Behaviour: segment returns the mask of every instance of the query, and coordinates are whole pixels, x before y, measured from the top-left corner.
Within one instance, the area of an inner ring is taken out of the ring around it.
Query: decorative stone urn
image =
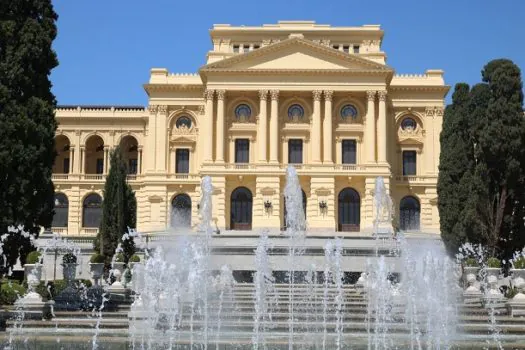
[[[122,283],[122,279],[125,267],[125,263],[123,262],[114,262],[112,266],[112,270],[111,272],[114,277],[115,277],[115,280],[111,285],[109,289],[113,292],[117,293],[124,292],[126,289]]]
[[[487,289],[485,292],[485,299],[499,299],[503,298],[503,294],[499,289],[498,283],[501,270],[500,268],[486,268],[486,273]]]
[[[63,270],[63,275],[64,279],[66,282],[67,286],[70,286],[75,279],[76,277],[76,273],[77,263],[64,263],[62,264]]]
[[[39,294],[35,292],[35,288],[37,287],[40,282],[42,271],[42,264],[25,264],[24,267],[25,276],[27,281],[28,287],[28,291],[24,297],[17,300],[15,304],[23,309],[28,319],[41,319],[42,313],[42,309],[44,305],[42,298]]]
[[[104,270],[104,263],[89,263],[90,271],[90,273],[94,281],[94,283],[95,287],[99,287],[100,285],[99,281],[103,274]]]
[[[467,287],[464,291],[463,295],[467,297],[478,297],[482,295],[480,288],[479,282],[477,280],[477,276],[479,272],[480,268],[478,267],[464,267],[464,279],[467,285]]]
[[[514,317],[515,316],[525,316],[525,269],[511,269],[512,277],[512,286],[518,289],[518,293],[510,300],[508,301],[507,305],[509,310],[509,314]]]

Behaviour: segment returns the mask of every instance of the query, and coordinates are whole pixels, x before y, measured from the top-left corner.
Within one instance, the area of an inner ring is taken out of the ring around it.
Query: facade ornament
[[[321,100],[322,92],[321,90],[315,90],[311,93],[313,93],[313,97],[314,101],[319,101]]]
[[[326,40],[322,40],[321,43],[322,45],[326,46],[330,46],[330,40],[328,39],[324,39]]]
[[[367,91],[367,100],[370,101],[374,101],[375,99],[376,91]]]
[[[146,108],[148,108],[148,110],[151,114],[155,114],[157,112],[158,108],[158,106],[156,105],[150,105]]]
[[[332,101],[333,95],[333,90],[325,90],[324,93],[325,101]]]
[[[278,100],[279,98],[279,90],[272,90],[270,91],[271,99],[274,100]]]
[[[212,100],[214,95],[214,90],[205,90],[204,93],[204,99],[207,100]]]
[[[263,47],[266,46],[270,45],[271,41],[270,39],[263,39],[262,41],[262,45]]]
[[[80,129],[76,129],[75,131],[75,135],[78,136],[80,136],[81,132],[81,130]]]
[[[425,115],[428,117],[442,117],[444,112],[444,111],[443,107],[437,106],[433,106],[429,107],[426,107],[425,111]]]
[[[266,101],[267,99],[268,94],[268,90],[259,90],[259,96],[260,100]]]
[[[224,90],[218,90],[216,91],[217,95],[217,99],[220,100],[224,100],[226,93],[226,91]]]
[[[158,108],[159,113],[164,114],[167,112],[168,108],[168,106],[166,105],[159,105]]]
[[[379,91],[378,90],[378,95],[379,101],[386,101],[387,91],[383,90]]]
[[[204,115],[205,113],[205,106],[201,105],[199,106],[198,107],[198,114],[200,115]]]

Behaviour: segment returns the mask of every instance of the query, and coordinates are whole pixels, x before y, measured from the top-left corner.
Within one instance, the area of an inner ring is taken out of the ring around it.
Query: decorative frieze
[[[431,107],[426,107],[425,111],[425,115],[428,117],[442,117],[444,112],[443,107],[435,106],[429,106]]]

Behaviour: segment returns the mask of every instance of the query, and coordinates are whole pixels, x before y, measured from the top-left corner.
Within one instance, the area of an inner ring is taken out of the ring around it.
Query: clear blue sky
[[[437,0],[375,0],[371,1],[339,0],[267,0],[251,1],[223,0],[211,1],[149,0],[53,0],[58,16],[58,36],[54,44],[60,64],[52,73],[53,89],[59,104],[147,104],[147,97],[141,85],[148,81],[150,67],[165,67],[171,72],[196,72],[205,61],[205,55],[211,46],[208,31],[214,23],[229,23],[233,25],[257,25],[275,23],[279,20],[314,20],[318,23],[339,26],[357,26],[365,24],[380,24],[385,32],[382,49],[388,54],[387,63],[399,73],[423,73],[427,68],[444,69],[446,82],[452,86],[458,82],[477,83],[480,79],[480,72],[484,64],[494,58],[509,57],[525,71],[525,0]]]

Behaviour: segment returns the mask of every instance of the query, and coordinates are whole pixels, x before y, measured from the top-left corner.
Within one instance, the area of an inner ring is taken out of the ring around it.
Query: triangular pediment
[[[201,68],[201,72],[221,71],[228,70],[250,71],[295,70],[299,71],[304,70],[317,70],[366,71],[375,71],[390,72],[393,70],[388,66],[372,61],[354,54],[342,52],[302,38],[291,38],[244,54],[240,54],[223,60],[206,65]]]
[[[422,146],[423,144],[424,143],[419,140],[414,138],[409,138],[411,137],[403,139],[398,142],[401,145],[411,145]]]

